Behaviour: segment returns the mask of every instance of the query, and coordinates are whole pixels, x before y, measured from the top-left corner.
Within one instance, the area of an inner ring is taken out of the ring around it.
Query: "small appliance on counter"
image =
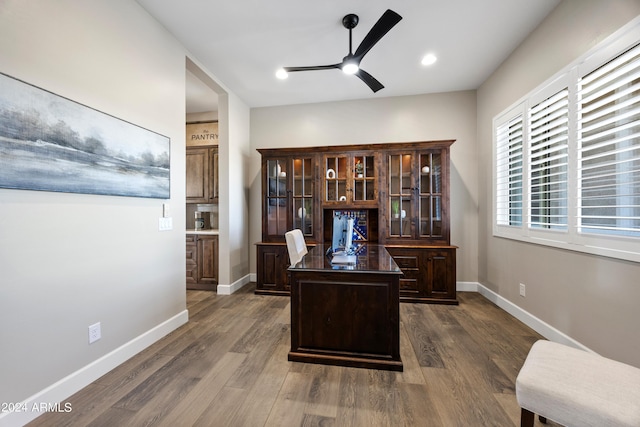
[[[194,227],[196,231],[203,230],[207,230],[211,229],[211,216],[209,212],[195,211],[195,220]]]

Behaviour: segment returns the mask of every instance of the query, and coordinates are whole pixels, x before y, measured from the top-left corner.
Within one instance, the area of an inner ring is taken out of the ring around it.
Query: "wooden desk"
[[[358,262],[354,265],[331,265],[329,257],[325,256],[326,246],[318,245],[307,254],[300,263],[289,268],[291,279],[291,350],[287,358],[292,361],[402,371],[403,367],[400,356],[399,335],[399,279],[403,274],[383,245],[368,244],[361,247],[358,253]]]

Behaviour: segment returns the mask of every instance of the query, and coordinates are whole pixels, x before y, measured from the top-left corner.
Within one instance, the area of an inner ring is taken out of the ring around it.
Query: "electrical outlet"
[[[519,288],[519,290],[520,296],[525,297],[526,295],[526,291],[525,284],[520,283]]]
[[[100,322],[94,324],[89,326],[89,344],[90,344],[100,339],[101,339],[101,326]]]

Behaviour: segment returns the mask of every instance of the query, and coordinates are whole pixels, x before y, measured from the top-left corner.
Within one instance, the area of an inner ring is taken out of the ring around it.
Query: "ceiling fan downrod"
[[[347,56],[351,56],[353,55],[352,50],[352,29],[356,27],[359,21],[359,17],[355,14],[349,14],[344,16],[342,20],[343,26],[349,30],[349,55]]]

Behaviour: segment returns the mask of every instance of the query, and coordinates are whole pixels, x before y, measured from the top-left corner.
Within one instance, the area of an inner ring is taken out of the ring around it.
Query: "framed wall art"
[[[155,198],[166,199],[170,198],[170,139],[164,136],[32,85],[0,72],[0,188]]]

